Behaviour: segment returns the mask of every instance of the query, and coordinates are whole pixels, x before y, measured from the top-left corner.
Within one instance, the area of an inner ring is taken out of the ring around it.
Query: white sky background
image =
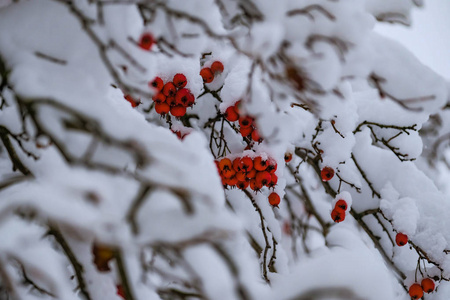
[[[400,25],[385,24],[377,25],[376,30],[384,35],[397,40],[403,44],[420,59],[423,63],[431,68],[439,74],[450,80],[450,0],[425,0],[425,5],[421,8],[413,10],[412,17],[412,25],[410,28]]]

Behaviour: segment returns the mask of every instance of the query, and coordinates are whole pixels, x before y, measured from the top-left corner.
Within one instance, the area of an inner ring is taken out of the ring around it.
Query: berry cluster
[[[422,280],[421,284],[415,283],[410,286],[409,290],[409,294],[412,299],[419,299],[423,297],[424,292],[428,293],[432,293],[435,289],[435,284],[433,280],[429,278],[426,278]]]
[[[337,223],[341,222],[345,220],[346,213],[349,208],[348,204],[347,203],[344,199],[340,199],[336,201],[334,208],[331,213],[331,217],[333,220],[333,221]]]
[[[263,141],[259,134],[255,126],[254,118],[247,115],[241,115],[239,107],[242,100],[238,100],[234,105],[227,108],[224,114],[225,118],[231,122],[239,121],[239,130],[242,136],[250,139],[259,143]]]
[[[264,159],[260,156],[252,158],[248,156],[243,157],[238,157],[233,160],[227,158],[223,158],[219,161],[216,161],[217,167],[223,183],[224,187],[237,187],[240,189],[245,189],[250,186],[253,191],[257,192],[265,186],[272,189],[278,182],[278,178],[275,172],[277,168],[276,162],[272,159]]]
[[[200,72],[200,76],[203,78],[203,82],[206,83],[210,83],[214,80],[215,76],[216,75],[222,73],[224,70],[224,65],[219,61],[214,61],[211,65],[210,67],[206,67],[202,68]]]
[[[149,83],[150,87],[154,88],[158,92],[153,96],[153,100],[155,103],[155,110],[159,115],[164,115],[170,112],[171,115],[178,118],[184,116],[187,108],[193,106],[195,102],[195,98],[189,89],[185,88],[187,81],[186,76],[178,72],[173,78],[173,80],[164,84],[163,80],[159,76]]]

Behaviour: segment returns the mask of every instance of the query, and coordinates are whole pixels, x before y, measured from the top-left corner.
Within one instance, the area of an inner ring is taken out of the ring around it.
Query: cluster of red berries
[[[433,280],[429,278],[426,278],[421,281],[421,284],[415,283],[410,286],[409,290],[409,294],[412,299],[419,299],[423,297],[424,292],[428,293],[432,293],[435,289],[435,284]]]
[[[262,140],[255,126],[254,118],[247,115],[241,115],[239,107],[242,100],[238,100],[234,105],[227,108],[224,114],[225,117],[228,121],[233,122],[238,121],[239,125],[239,130],[242,136],[250,139],[256,142],[261,142]]]
[[[206,67],[202,68],[200,72],[200,76],[203,78],[203,82],[206,83],[210,83],[214,80],[215,76],[216,75],[222,73],[224,70],[224,65],[219,61],[214,61],[211,65],[210,67]]]
[[[334,208],[331,213],[331,218],[332,218],[334,222],[338,223],[343,221],[345,220],[346,212],[349,208],[347,203],[345,200],[341,199],[340,199],[336,201]]]
[[[402,246],[406,245],[408,241],[408,236],[402,233],[397,233],[396,237],[395,241],[396,239],[396,244],[401,247]]]
[[[194,105],[195,101],[194,95],[186,88],[187,80],[185,74],[177,73],[173,78],[173,80],[164,84],[163,80],[159,76],[149,83],[150,87],[154,88],[157,92],[152,98],[155,103],[155,110],[158,114],[163,115],[169,113],[175,117],[183,117],[186,113],[186,109]]]
[[[334,169],[328,166],[325,166],[321,171],[321,175],[322,181],[326,182],[327,181],[331,180],[333,178],[335,171],[334,173]]]
[[[215,161],[224,186],[225,187],[237,187],[240,189],[245,189],[250,186],[251,189],[256,192],[260,190],[265,186],[269,188],[272,188],[278,183],[278,178],[275,172],[277,168],[277,163],[272,159],[264,159],[260,156],[252,158],[248,156],[238,157],[233,160],[229,158],[223,158],[219,161]]]

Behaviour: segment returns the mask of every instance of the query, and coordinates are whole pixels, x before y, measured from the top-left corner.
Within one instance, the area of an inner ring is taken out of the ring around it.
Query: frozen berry
[[[203,82],[205,83],[209,83],[213,81],[214,79],[214,75],[210,68],[203,68],[200,72],[201,77],[203,78]]]
[[[158,114],[163,115],[168,114],[170,110],[170,106],[166,102],[162,102],[160,103],[155,103],[155,110]]]
[[[233,122],[239,120],[239,115],[236,111],[234,106],[231,106],[227,108],[224,115],[227,120],[231,122]]]
[[[334,171],[331,167],[325,166],[321,171],[321,177],[324,182],[328,181],[332,179],[334,175]]]
[[[409,294],[412,299],[419,299],[423,297],[423,290],[420,284],[414,283],[414,284],[410,286],[409,290]]]
[[[145,50],[150,50],[153,45],[155,41],[153,36],[149,33],[145,33],[141,35],[139,42],[139,47]]]
[[[288,152],[286,152],[284,156],[284,159],[286,163],[289,163],[292,159],[293,156],[292,153]]]
[[[331,217],[333,221],[337,223],[341,222],[345,220],[345,212],[338,208],[339,209],[333,209],[333,211],[331,213]]]
[[[162,92],[165,96],[170,97],[175,96],[177,91],[175,85],[171,82],[169,82],[165,84],[162,90]]]
[[[158,91],[161,91],[164,85],[163,81],[160,77],[156,77],[152,80],[154,81],[149,82],[149,86],[153,88]]]
[[[186,113],[186,107],[182,105],[176,105],[170,108],[170,113],[175,117],[181,117],[185,115]]]
[[[396,239],[396,244],[399,246],[403,246],[407,244],[408,240],[408,236],[402,233],[397,233],[396,237],[395,241]]]
[[[346,211],[348,206],[347,207],[347,202],[345,200],[341,199],[340,199],[336,202],[335,207],[338,207],[345,211]]]
[[[183,88],[186,86],[187,82],[186,76],[184,74],[178,73],[174,75],[173,79],[173,83],[178,89]]]
[[[280,196],[276,193],[272,193],[268,196],[269,204],[276,207],[280,204]]]
[[[423,288],[424,292],[429,293],[433,292],[435,288],[435,284],[433,280],[429,278],[424,278],[421,283],[421,287]]]
[[[224,65],[219,61],[214,61],[211,66],[210,68],[213,74],[215,74],[222,73],[224,69]]]

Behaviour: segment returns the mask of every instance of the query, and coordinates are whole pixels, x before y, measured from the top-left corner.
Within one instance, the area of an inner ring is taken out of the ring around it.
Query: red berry
[[[164,94],[160,93],[157,94],[152,97],[152,98],[154,102],[158,103],[165,102],[166,100],[166,96]]]
[[[258,132],[254,127],[253,130],[251,134],[251,137],[253,141],[260,143],[262,140],[262,139],[259,134]]]
[[[239,167],[247,172],[248,172],[253,169],[253,161],[250,157],[244,156],[246,157],[242,157],[239,161]]]
[[[421,286],[419,284],[415,283],[414,284],[410,286],[409,290],[409,294],[412,299],[419,299],[423,297],[423,290]]]
[[[289,163],[292,159],[293,156],[292,153],[288,152],[286,152],[284,156],[284,159],[286,163]]]
[[[210,68],[213,74],[215,74],[222,73],[224,69],[224,65],[219,61],[214,61],[211,66]]]
[[[242,129],[242,127],[248,127],[252,125],[253,123],[253,118],[252,118],[248,116],[244,116],[246,117],[242,117],[239,119],[239,123]]]
[[[240,181],[247,181],[246,174],[243,170],[239,170],[241,171],[235,171],[237,172],[236,174],[236,178]]]
[[[269,188],[272,188],[276,186],[277,184],[278,179],[277,175],[273,174],[271,174],[271,181],[268,185]]]
[[[252,169],[249,171],[248,171],[246,175],[248,179],[252,179],[255,178],[257,172],[254,168]]]
[[[220,171],[226,170],[226,169],[230,170],[232,167],[232,163],[230,159],[228,158],[224,158],[219,161],[219,167]]]
[[[137,101],[132,97],[130,96],[132,95],[125,95],[124,98],[130,103],[133,108],[139,105],[140,103],[141,102]]]
[[[175,85],[171,82],[169,82],[165,84],[162,90],[162,92],[165,96],[170,97],[172,97],[176,95],[176,89]]]
[[[251,178],[249,184],[250,182],[250,188],[256,192],[260,190],[263,186],[261,182],[256,181],[256,179],[255,178]]]
[[[172,107],[176,105],[177,104],[176,102],[176,98],[173,96],[168,97],[166,98],[166,102]]]
[[[331,167],[325,166],[321,171],[322,182],[323,181],[328,181],[332,179],[334,175],[334,171]]]
[[[435,288],[435,284],[433,280],[429,278],[424,278],[421,283],[421,287],[423,288],[424,292],[429,293],[433,292]]]
[[[156,77],[152,80],[154,81],[149,82],[149,86],[157,90],[157,91],[161,91],[164,85],[163,81],[160,77]]]
[[[335,207],[335,208],[338,207],[342,209],[344,211],[346,211],[348,206],[346,201],[342,199],[340,199],[336,202]]]
[[[204,83],[209,83],[213,81],[214,79],[214,75],[210,68],[203,68],[200,72],[200,74],[203,79]]]
[[[231,122],[237,121],[239,119],[239,115],[236,111],[234,106],[231,106],[227,108],[224,115],[227,120]]]
[[[121,286],[120,284],[116,286],[117,290],[117,295],[121,296],[124,300],[125,298],[125,292],[122,285]]]
[[[149,33],[145,33],[141,35],[139,42],[139,47],[140,47],[145,50],[150,50],[152,46],[155,42],[154,37]]]
[[[258,171],[262,171],[266,170],[266,169],[268,165],[267,160],[263,160],[262,157],[259,156],[254,159],[253,164],[254,169],[256,169]]]
[[[181,117],[185,115],[186,113],[186,107],[182,105],[175,105],[170,108],[170,113],[175,117]]]
[[[345,212],[338,208],[339,209],[333,209],[333,211],[331,213],[331,217],[333,221],[337,223],[341,222],[345,220]]]
[[[163,115],[168,114],[170,110],[170,106],[166,102],[162,102],[160,103],[155,103],[155,110],[158,114]]]
[[[278,206],[280,203],[280,196],[276,193],[272,192],[274,193],[272,193],[268,196],[269,204],[273,206]]]
[[[254,128],[250,126],[248,127],[240,127],[240,133],[243,137],[247,137],[252,134],[253,129]]]
[[[238,181],[239,182],[235,185],[240,189],[243,190],[247,188],[249,185],[249,181]]]
[[[396,238],[396,244],[401,247],[402,246],[406,245],[408,241],[408,236],[402,233],[397,233]]]
[[[226,181],[229,186],[236,186],[238,183],[238,181],[236,177],[234,176],[231,177],[226,179],[228,180]]]
[[[189,89],[183,88],[179,90],[178,90],[175,97],[176,101],[177,104],[185,106],[185,107],[189,105],[190,99],[189,101],[189,96],[190,92]]]
[[[266,186],[271,182],[272,178],[270,173],[266,171],[261,171],[263,172],[257,172],[257,173],[255,178],[258,184],[261,183],[262,186]]]
[[[273,173],[277,170],[277,164],[275,160],[273,159],[269,159],[267,163],[267,168],[266,170],[270,173],[272,174]]]
[[[178,89],[183,88],[186,86],[187,82],[186,76],[184,74],[178,73],[174,75],[173,79],[173,83]]]

